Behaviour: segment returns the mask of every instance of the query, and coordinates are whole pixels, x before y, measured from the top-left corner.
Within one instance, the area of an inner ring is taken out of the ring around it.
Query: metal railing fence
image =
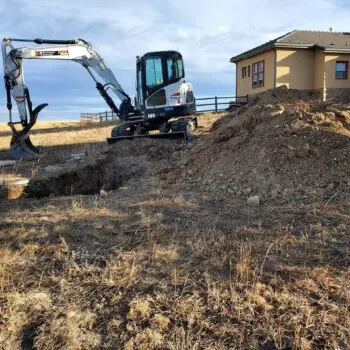
[[[248,95],[246,96],[223,96],[225,97],[216,96],[212,97],[196,98],[196,105],[197,113],[201,113],[212,112],[216,113],[226,111],[233,110],[244,105],[248,103]],[[81,113],[80,118],[81,122],[105,122],[118,119],[118,115],[111,111],[108,111],[100,113]]]

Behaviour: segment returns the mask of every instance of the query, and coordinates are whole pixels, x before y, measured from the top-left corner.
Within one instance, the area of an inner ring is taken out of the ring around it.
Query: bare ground
[[[251,147],[253,138],[270,128],[258,118],[246,118],[248,112],[266,117],[268,101],[235,115],[225,117],[207,134],[214,118],[202,118],[200,134],[190,146],[179,143],[149,140],[125,142],[101,149],[99,144],[90,145],[85,160],[73,164],[64,162],[73,148],[61,145],[48,149],[59,157],[37,163],[28,195],[14,201],[0,200],[0,293],[0,349],[120,349],[346,349],[350,347],[350,253],[350,203],[346,178],[339,184],[338,178],[341,173],[346,177],[348,169],[340,161],[336,181],[329,175],[326,188],[299,177],[307,191],[296,190],[286,177],[279,175],[274,183],[280,185],[279,190],[257,178],[262,174],[271,174],[259,166],[259,176],[249,177],[242,159],[238,162],[239,153],[254,170],[254,156],[248,157],[247,144]],[[290,155],[280,152],[297,167],[300,159],[311,167],[313,163],[312,152],[305,151],[300,158],[296,155],[299,145],[292,144]],[[260,195],[262,202],[259,207],[248,207],[246,201],[250,195]],[[56,173],[45,176],[45,166],[59,163],[62,169]],[[24,164],[14,170],[26,174],[33,164]],[[274,116],[289,124],[288,111]],[[243,121],[245,133],[239,133],[239,120]],[[78,152],[88,146],[81,143],[73,151]],[[298,138],[297,128],[289,135],[291,139]],[[301,114],[314,113],[303,106]],[[270,164],[268,168],[281,166],[278,161]],[[340,155],[346,146],[345,140],[340,148]],[[241,148],[241,153],[236,152],[234,145]],[[312,150],[314,143],[307,142]]]

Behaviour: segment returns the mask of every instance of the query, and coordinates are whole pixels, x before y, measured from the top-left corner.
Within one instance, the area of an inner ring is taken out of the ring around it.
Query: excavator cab
[[[185,72],[183,59],[181,54],[176,51],[159,51],[147,53],[141,57],[136,57],[136,93],[134,113],[127,116],[121,124],[112,129],[111,137],[106,140],[111,144],[120,140],[142,137],[174,139],[183,139],[187,140],[191,135],[191,131],[197,127],[197,118],[193,116],[196,112],[196,105],[192,85],[185,80]],[[152,131],[160,131],[156,134]]]
[[[181,54],[176,51],[160,51],[156,52],[149,52],[141,57],[137,57],[136,66],[136,86],[137,90],[136,103],[136,109],[141,111],[145,114],[147,119],[160,119],[167,120],[171,118],[176,117],[194,114],[196,110],[192,85],[185,80],[185,72],[183,59]]]

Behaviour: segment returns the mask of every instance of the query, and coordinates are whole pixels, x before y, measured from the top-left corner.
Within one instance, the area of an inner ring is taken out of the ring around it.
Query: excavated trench
[[[129,180],[143,177],[147,174],[156,172],[168,162],[172,154],[184,146],[167,140],[161,141],[153,141],[148,139],[138,143],[130,142],[125,142],[122,147],[112,148],[105,152],[83,160],[77,164],[68,164],[55,173],[49,174],[46,173],[40,174],[31,179],[25,190],[25,196],[39,198],[43,197],[63,195],[67,196],[80,194],[87,195],[99,193],[102,189],[106,191],[114,190],[122,186]]]
[[[61,173],[49,176],[35,178],[30,181],[25,191],[26,196],[41,198],[53,195],[68,195],[81,194],[86,195],[98,193],[102,189],[108,191],[113,190],[121,186],[127,180],[131,178],[142,174],[143,168],[122,160],[116,164],[114,162],[110,163],[108,157],[105,159],[101,159],[96,163],[74,168],[75,169],[66,170]]]

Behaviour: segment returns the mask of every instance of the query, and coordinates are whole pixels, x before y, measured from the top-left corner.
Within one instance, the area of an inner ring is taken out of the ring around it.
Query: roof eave
[[[276,45],[275,46],[279,48],[291,48],[308,49],[313,48],[316,46],[313,44],[296,44],[280,43],[276,43]]]
[[[250,53],[249,51],[239,55],[232,57],[230,60],[231,63],[236,63],[244,59],[255,56],[256,55],[267,51],[274,48],[276,46],[273,44],[266,46],[265,47],[254,50],[254,48]]]
[[[273,44],[254,50],[254,49],[249,52],[249,51],[239,55],[231,58],[230,61],[232,63],[236,63],[240,61],[257,55],[275,48],[292,48],[305,49],[309,49],[314,47],[314,45],[298,44],[289,44],[281,43],[275,42],[277,43],[271,43]]]
[[[327,53],[350,53],[350,48],[348,49],[344,49],[330,48],[326,48],[323,50]]]

